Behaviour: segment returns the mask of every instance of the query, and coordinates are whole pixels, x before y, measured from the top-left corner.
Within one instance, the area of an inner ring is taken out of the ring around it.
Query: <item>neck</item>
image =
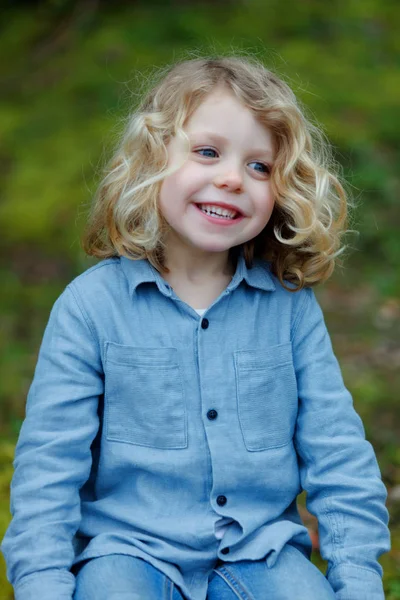
[[[204,285],[211,281],[224,279],[232,277],[234,273],[234,267],[231,263],[229,257],[229,251],[219,252],[206,252],[193,248],[181,248],[175,246],[167,247],[165,254],[165,263],[170,272],[162,275],[168,280],[179,280],[195,285]]]

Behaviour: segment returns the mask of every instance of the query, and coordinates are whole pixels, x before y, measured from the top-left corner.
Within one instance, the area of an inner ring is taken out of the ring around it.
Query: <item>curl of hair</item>
[[[308,120],[289,86],[255,59],[231,57],[197,58],[181,62],[172,67],[147,94],[140,105],[130,117],[122,140],[108,166],[94,199],[83,241],[83,247],[87,254],[102,258],[121,255],[134,259],[147,258],[159,272],[169,272],[164,262],[165,234],[169,228],[159,209],[158,199],[161,182],[174,171],[168,167],[167,142],[174,136],[181,136],[189,150],[184,124],[206,96],[218,86],[226,86],[271,132],[275,143],[276,155],[271,174],[271,184],[276,203],[271,218],[259,236],[243,244],[246,263],[251,268],[255,257],[271,261],[272,269],[284,286],[293,291],[327,280],[333,271],[336,259],[343,250],[341,239],[346,227],[347,197],[338,174],[338,168],[331,156],[330,147],[320,129]],[[237,248],[232,248],[231,257],[237,254]]]

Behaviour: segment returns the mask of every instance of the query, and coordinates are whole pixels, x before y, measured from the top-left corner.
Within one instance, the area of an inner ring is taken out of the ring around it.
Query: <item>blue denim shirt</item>
[[[329,561],[327,576],[339,600],[382,600],[383,596],[379,555],[390,548],[384,488],[372,447],[365,439],[363,427],[344,385],[318,303],[311,288],[293,293],[284,289],[263,260],[248,270],[241,254],[233,280],[200,318],[194,309],[179,298],[149,262],[121,257],[102,261],[72,281],[56,301],[45,332],[16,451],[11,500],[13,518],[2,544],[16,600],[71,600],[74,589],[73,563],[116,552],[140,557],[159,569],[178,585],[189,600],[206,600],[207,580],[218,558],[224,561],[265,559],[268,567],[273,566],[283,546],[288,542],[310,555],[310,539],[296,509],[296,495],[307,489],[308,509],[318,517],[322,556]],[[223,516],[233,520],[221,539],[215,538],[214,525]]]

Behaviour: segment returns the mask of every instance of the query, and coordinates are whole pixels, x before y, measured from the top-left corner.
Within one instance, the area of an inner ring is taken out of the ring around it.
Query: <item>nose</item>
[[[226,190],[234,193],[239,193],[243,191],[243,177],[238,169],[228,169],[224,171],[217,174],[214,178],[213,183],[217,188]]]

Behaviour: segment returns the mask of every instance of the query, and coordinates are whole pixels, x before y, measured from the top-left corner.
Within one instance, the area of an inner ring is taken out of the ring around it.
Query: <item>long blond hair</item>
[[[160,271],[169,272],[164,262],[164,233],[169,229],[158,207],[159,188],[164,178],[169,175],[167,145],[172,136],[180,136],[187,141],[184,131],[185,122],[209,92],[223,84],[272,132],[276,149],[276,158],[270,176],[275,205],[270,221],[257,237],[243,244],[247,266],[251,268],[254,258],[259,257],[271,261],[272,269],[284,286],[288,280],[294,290],[326,280],[332,273],[336,259],[341,250],[341,238],[346,225],[347,199],[328,145],[321,130],[307,119],[298,101],[289,86],[255,59],[236,57],[198,58],[181,62],[170,68],[150,91],[130,117],[121,142],[109,164],[94,199],[83,241],[83,247],[87,254],[102,258],[121,255],[134,259],[146,258]]]

